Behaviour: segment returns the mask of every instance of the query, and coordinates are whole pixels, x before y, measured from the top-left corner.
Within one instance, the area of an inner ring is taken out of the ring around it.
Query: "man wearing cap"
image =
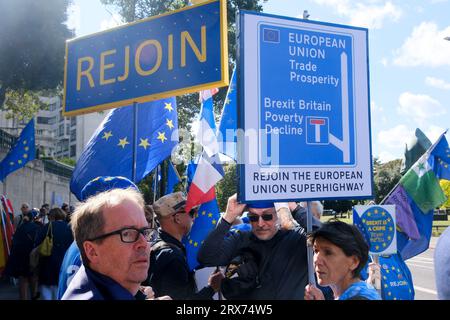
[[[246,270],[246,277],[251,279],[247,279],[247,284],[253,280],[253,286],[246,285],[246,292],[239,294],[241,299],[303,299],[302,289],[308,284],[308,274],[306,240],[305,230],[294,220],[288,208],[279,209],[277,213],[273,202],[260,202],[248,205],[248,216],[252,229],[249,233],[244,231],[226,236],[234,220],[241,215],[247,205],[237,203],[237,198],[236,194],[229,198],[225,214],[219,221],[215,229],[211,231],[199,250],[198,257],[199,262],[206,266],[229,265],[232,260],[244,252],[251,252],[255,258],[257,269],[252,275]]]
[[[175,299],[211,299],[214,294],[219,290],[221,281],[223,276],[220,272],[212,273],[208,280],[208,286],[197,292],[197,287],[194,276],[194,272],[189,270],[186,258],[186,250],[182,242],[182,238],[190,232],[196,211],[192,209],[189,213],[185,211],[186,199],[182,192],[176,192],[160,198],[153,205],[153,209],[160,226],[158,230],[159,236],[152,245],[152,250],[150,260],[150,267],[147,280],[145,284],[152,287],[156,295],[168,295]]]

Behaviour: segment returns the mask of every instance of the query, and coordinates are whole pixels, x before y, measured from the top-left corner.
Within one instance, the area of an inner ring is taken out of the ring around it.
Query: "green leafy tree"
[[[30,118],[40,107],[36,97],[44,90],[51,90],[62,84],[64,68],[65,40],[74,35],[65,24],[67,17],[67,10],[70,0],[46,0],[45,2],[32,0],[0,0],[0,10],[1,14],[0,27],[0,105],[6,104],[5,108],[10,116],[14,115],[20,119]],[[18,98],[22,95],[27,97]]]
[[[450,208],[450,181],[448,180],[443,179],[441,180],[440,181],[440,185],[444,193],[447,197],[447,201],[441,207]]]
[[[379,164],[374,174],[375,202],[380,203],[389,193],[396,185],[399,181],[402,175],[401,175],[400,171],[402,163],[402,159],[395,159],[397,160],[390,161],[384,164]]]
[[[221,211],[225,211],[228,199],[232,195],[237,192],[237,185],[238,181],[237,179],[236,164],[229,164],[224,166],[224,170],[225,174],[224,178],[217,184],[216,191],[217,200]]]

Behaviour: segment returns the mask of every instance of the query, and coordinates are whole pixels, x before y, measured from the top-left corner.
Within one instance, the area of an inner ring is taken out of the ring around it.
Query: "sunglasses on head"
[[[251,223],[252,222],[258,222],[259,220],[259,218],[261,218],[265,221],[271,221],[273,218],[273,214],[264,214],[260,215],[254,214],[248,214],[247,216]]]

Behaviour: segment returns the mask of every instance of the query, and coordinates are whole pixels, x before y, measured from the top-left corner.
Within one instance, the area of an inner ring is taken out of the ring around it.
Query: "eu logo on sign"
[[[263,41],[266,42],[279,43],[280,41],[280,34],[279,30],[274,29],[264,28],[263,33]]]

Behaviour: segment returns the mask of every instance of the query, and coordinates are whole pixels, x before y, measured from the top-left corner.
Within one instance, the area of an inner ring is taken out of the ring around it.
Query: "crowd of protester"
[[[137,186],[124,177],[102,177],[87,184],[82,192],[83,200],[75,209],[65,203],[60,207],[52,207],[44,203],[39,210],[24,202],[21,207],[21,213],[14,218],[15,230],[11,252],[4,274],[18,280],[20,299],[69,300],[175,299],[179,300],[210,299],[219,291],[227,300],[240,299],[371,300],[379,300],[383,296],[372,285],[380,276],[380,265],[369,261],[369,248],[363,236],[355,226],[332,220],[324,223],[320,221],[324,206],[318,201],[310,202],[310,209],[313,217],[312,232],[306,233],[306,203],[288,203],[284,205],[263,201],[247,204],[238,203],[236,194],[229,198],[226,210],[200,246],[197,258],[202,267],[214,267],[205,287],[198,289],[194,271],[189,268],[183,238],[189,234],[198,208],[186,212],[186,196],[181,192],[168,194],[151,205],[145,203]],[[443,288],[439,293],[439,298],[448,298],[448,270],[444,268],[437,276]],[[315,283],[308,283],[307,243],[312,248]],[[49,236],[52,241],[50,252],[44,254],[42,248]],[[446,250],[438,259],[445,259]]]

